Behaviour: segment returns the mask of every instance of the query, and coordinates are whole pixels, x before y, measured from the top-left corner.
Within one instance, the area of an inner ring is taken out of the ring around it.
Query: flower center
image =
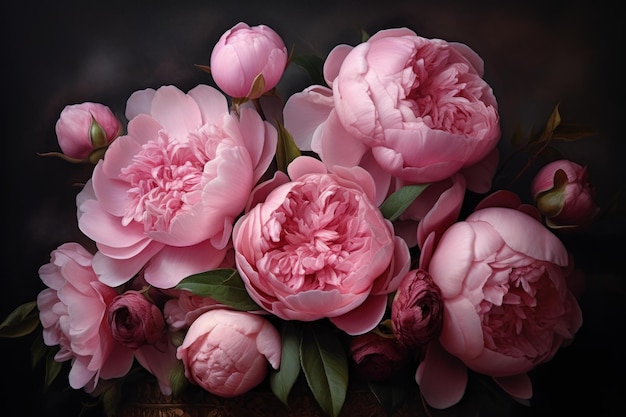
[[[563,313],[559,295],[551,280],[544,264],[539,262],[528,266],[513,268],[502,273],[509,276],[507,281],[485,289],[486,296],[479,306],[482,322],[485,346],[492,350],[500,352],[508,356],[534,358],[549,352],[552,346],[552,339],[555,325]]]
[[[357,192],[340,187],[327,176],[316,176],[313,180],[302,183],[292,189],[282,205],[275,211],[263,228],[263,237],[269,248],[259,263],[259,268],[265,270],[276,279],[282,281],[285,286],[294,292],[310,289],[326,290],[341,287],[343,276],[353,269],[351,259],[369,246],[370,233],[359,218],[361,210],[361,197]]]
[[[216,141],[198,133],[190,134],[186,141],[170,139],[165,132],[161,131],[158,138],[143,145],[141,151],[134,156],[133,163],[122,169],[120,179],[128,183],[129,203],[122,220],[123,224],[127,225],[133,221],[143,223],[145,231],[166,231],[177,214],[187,211],[200,200],[200,192],[198,192],[211,174],[205,172],[205,164],[215,157]]]

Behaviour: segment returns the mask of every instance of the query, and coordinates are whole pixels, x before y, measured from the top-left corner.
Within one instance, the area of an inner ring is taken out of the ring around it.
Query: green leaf
[[[381,383],[370,381],[368,385],[371,391],[375,396],[381,405],[386,411],[388,415],[393,415],[402,405],[407,397],[406,388],[406,381],[402,381],[403,383]]]
[[[554,139],[564,141],[575,141],[594,136],[596,136],[600,133],[586,126],[574,124],[569,124],[561,123],[554,131]]]
[[[275,396],[286,406],[288,405],[288,397],[300,373],[301,367],[300,363],[299,348],[301,341],[301,329],[291,321],[284,321],[282,325],[281,334],[282,345],[280,366],[278,370],[272,370],[270,374],[270,387]]]
[[[40,322],[39,319],[36,300],[21,305],[11,312],[0,325],[0,337],[11,338],[21,337],[31,333],[37,328]]]
[[[238,310],[247,311],[255,311],[261,309],[252,299],[246,291],[244,284],[236,269],[223,268],[192,275],[182,280],[175,288],[189,291],[196,295],[206,297],[210,297],[219,302],[227,305]]]
[[[39,362],[45,358],[47,353],[50,348],[44,344],[42,333],[39,333],[33,342],[31,346],[31,365],[33,369],[39,364]]]
[[[175,367],[171,370],[169,375],[170,383],[172,390],[172,395],[177,396],[181,394],[185,390],[189,384],[189,380],[185,377],[183,361],[179,361]]]
[[[278,169],[284,172],[287,172],[287,167],[291,161],[301,155],[301,152],[296,145],[292,136],[284,127],[281,123],[277,122],[278,132],[278,138],[276,156],[277,165]]]
[[[325,80],[323,74],[323,69],[324,61],[321,57],[314,55],[308,55],[304,56],[292,56],[292,62],[305,70],[309,76],[312,84],[322,85],[326,85]]]
[[[561,123],[561,117],[559,111],[559,104],[557,104],[553,110],[552,114],[550,116],[547,121],[543,131],[536,139],[535,142],[539,142],[539,143],[551,140],[554,134],[554,132]]]
[[[419,185],[408,185],[401,188],[393,193],[384,201],[380,207],[381,212],[386,219],[393,221],[397,219],[429,185],[430,184],[423,184]]]
[[[113,383],[102,393],[101,397],[103,409],[107,417],[115,417],[120,404],[122,399],[122,389],[120,383]]]
[[[313,325],[304,326],[300,348],[300,353],[302,368],[308,384],[317,402],[326,413],[332,417],[338,417],[345,400],[348,384],[348,362],[345,350],[336,334],[326,327]]]
[[[46,389],[50,387],[52,383],[56,378],[59,374],[62,368],[62,363],[55,360],[54,357],[57,351],[52,349],[48,351],[46,359],[46,366],[44,386]]]

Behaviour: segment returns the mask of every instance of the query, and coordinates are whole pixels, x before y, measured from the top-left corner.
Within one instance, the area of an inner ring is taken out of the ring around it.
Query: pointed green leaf
[[[291,321],[284,321],[282,325],[281,334],[282,346],[280,366],[278,370],[272,370],[270,374],[270,386],[273,393],[284,405],[288,406],[288,397],[300,373],[301,368],[299,352],[299,348],[301,341],[301,329]]]
[[[120,383],[113,383],[102,393],[101,397],[103,409],[107,417],[115,417],[120,404],[122,399],[122,391]]]
[[[590,137],[599,135],[599,132],[585,126],[573,124],[568,124],[562,123],[554,130],[554,139],[564,141],[574,141]]]
[[[62,363],[55,360],[54,357],[57,350],[51,348],[48,352],[46,359],[46,365],[44,386],[46,389],[49,388],[52,383],[56,378],[59,374],[62,368]]]
[[[419,185],[408,185],[401,188],[393,193],[384,201],[380,207],[381,212],[386,219],[393,221],[397,219],[429,185],[430,184],[423,184]]]
[[[31,301],[21,305],[11,312],[0,325],[0,337],[11,338],[21,337],[31,333],[37,328],[40,322],[39,319],[36,301]]]
[[[189,384],[189,380],[185,377],[183,361],[179,361],[175,367],[171,370],[169,375],[170,383],[172,390],[172,395],[177,396],[182,393]]]
[[[49,349],[50,348],[44,344],[42,333],[39,333],[33,342],[31,346],[31,365],[33,369],[38,365],[41,360],[45,357]]]
[[[323,74],[323,69],[324,61],[321,57],[313,55],[308,55],[304,56],[292,56],[292,62],[305,70],[309,76],[312,84],[322,85],[326,85],[325,80]]]
[[[277,122],[276,124],[278,128],[278,139],[276,153],[276,158],[277,166],[280,171],[287,172],[287,166],[296,158],[301,155],[301,152],[296,145],[292,136],[284,127],[281,123]]]
[[[537,137],[536,142],[543,142],[551,140],[554,134],[554,132],[561,123],[561,117],[559,111],[559,104],[557,104],[554,109],[552,113],[548,119],[544,128],[544,129],[539,137]]]
[[[317,402],[326,413],[332,417],[338,417],[345,400],[348,384],[348,362],[345,350],[337,336],[327,328],[322,326],[313,325],[304,326],[300,348],[301,365],[308,384]]]
[[[371,391],[375,396],[380,404],[386,411],[389,416],[393,415],[402,405],[407,397],[406,392],[406,381],[402,381],[405,383],[400,383],[393,381],[389,383],[381,383],[372,381],[368,383],[368,385]]]
[[[224,269],[218,269],[189,276],[181,281],[175,288],[189,291],[196,295],[210,297],[219,302],[227,305],[233,308],[244,311],[255,311],[261,309],[252,299],[246,291],[244,284],[236,269]]]

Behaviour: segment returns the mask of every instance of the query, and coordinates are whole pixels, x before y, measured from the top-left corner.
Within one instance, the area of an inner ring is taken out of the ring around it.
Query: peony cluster
[[[309,340],[337,361],[328,378],[347,382],[348,357],[362,379],[385,382],[409,370],[429,407],[450,408],[465,396],[470,372],[487,375],[517,400],[533,396],[528,372],[550,359],[573,338],[583,322],[574,287],[577,283],[573,260],[552,226],[587,226],[596,212],[584,169],[569,160],[545,166],[532,184],[533,203],[525,204],[509,190],[492,190],[501,136],[497,99],[484,77],[483,59],[467,45],[422,37],[406,27],[382,30],[355,46],[337,45],[323,61],[324,85],[312,85],[284,100],[280,118],[267,118],[259,98],[275,93],[288,62],[288,52],[281,37],[268,26],[239,23],[223,34],[210,56],[210,72],[216,85],[201,84],[185,92],[172,85],[137,90],[127,99],[125,130],[104,104],[84,103],[65,108],[57,124],[58,143],[68,160],[93,161],[93,171],[76,198],[78,227],[98,248],[93,254],[74,242],[59,246],[38,273],[46,287],[36,299],[46,345],[60,347],[54,360],[71,362],[70,386],[93,392],[101,381],[122,379],[136,365],[155,376],[164,394],[180,391],[179,372],[190,383],[221,397],[239,396],[260,384],[271,372],[276,395],[287,394],[301,369],[315,393]],[[468,190],[484,197],[468,215],[462,214]],[[324,410],[332,414],[342,406],[341,401]],[[301,351],[292,356],[294,337]]]

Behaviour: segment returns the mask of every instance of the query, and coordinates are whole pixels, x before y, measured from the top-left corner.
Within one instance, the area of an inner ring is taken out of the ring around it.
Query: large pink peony
[[[310,321],[327,318],[349,334],[365,333],[377,325],[384,314],[388,295],[397,288],[401,279],[408,270],[410,261],[408,247],[403,240],[395,236],[392,225],[372,202],[375,194],[375,187],[371,176],[360,167],[339,168],[333,173],[329,173],[323,163],[311,157],[303,156],[295,159],[288,167],[290,179],[278,175],[272,184],[263,184],[257,191],[265,194],[265,199],[240,218],[234,228],[233,237],[237,266],[250,296],[264,309],[283,319]]]
[[[494,150],[501,134],[496,100],[490,87],[483,79],[483,61],[475,52],[465,45],[437,39],[424,39],[405,27],[380,31],[358,46],[339,45],[332,50],[324,64],[324,77],[329,87],[315,85],[290,97],[285,106],[284,115],[285,125],[301,149],[315,151],[330,169],[335,165],[350,166],[359,164],[366,166],[379,165],[377,183],[385,182],[382,173],[412,183],[428,183],[443,180],[464,168],[480,162]]]
[[[59,350],[54,359],[60,363],[71,359],[71,369],[69,375],[70,386],[75,389],[84,388],[88,392],[92,392],[96,387],[100,379],[110,379],[124,376],[130,369],[134,358],[133,352],[113,337],[107,319],[107,307],[118,294],[115,290],[98,281],[92,267],[92,255],[77,243],[65,243],[52,252],[50,262],[40,267],[39,274],[42,281],[48,287],[40,292],[37,298],[37,303],[43,328],[44,343],[49,346],[59,346]]]
[[[240,114],[230,113],[225,95],[211,87],[200,84],[186,94],[172,86],[137,91],[129,99],[127,105],[128,133],[112,143],[103,160],[95,167],[92,177],[77,198],[79,228],[96,243],[99,250],[92,264],[101,281],[112,286],[117,286],[129,280],[145,266],[145,281],[159,288],[172,288],[185,276],[218,267],[226,254],[234,220],[242,211],[255,184],[264,173],[273,158],[277,139],[276,130],[252,109],[241,109]]]
[[[513,208],[488,207],[476,211],[465,220],[454,224],[443,234],[428,263],[430,276],[440,289],[444,308],[443,327],[438,343],[432,343],[418,368],[416,379],[427,402],[435,408],[445,408],[459,401],[463,395],[467,380],[467,367],[479,373],[491,376],[514,397],[525,399],[532,397],[532,388],[527,373],[536,366],[551,359],[559,348],[574,337],[582,323],[582,316],[576,299],[570,289],[570,273],[573,269],[566,249],[559,239],[533,217]]]

